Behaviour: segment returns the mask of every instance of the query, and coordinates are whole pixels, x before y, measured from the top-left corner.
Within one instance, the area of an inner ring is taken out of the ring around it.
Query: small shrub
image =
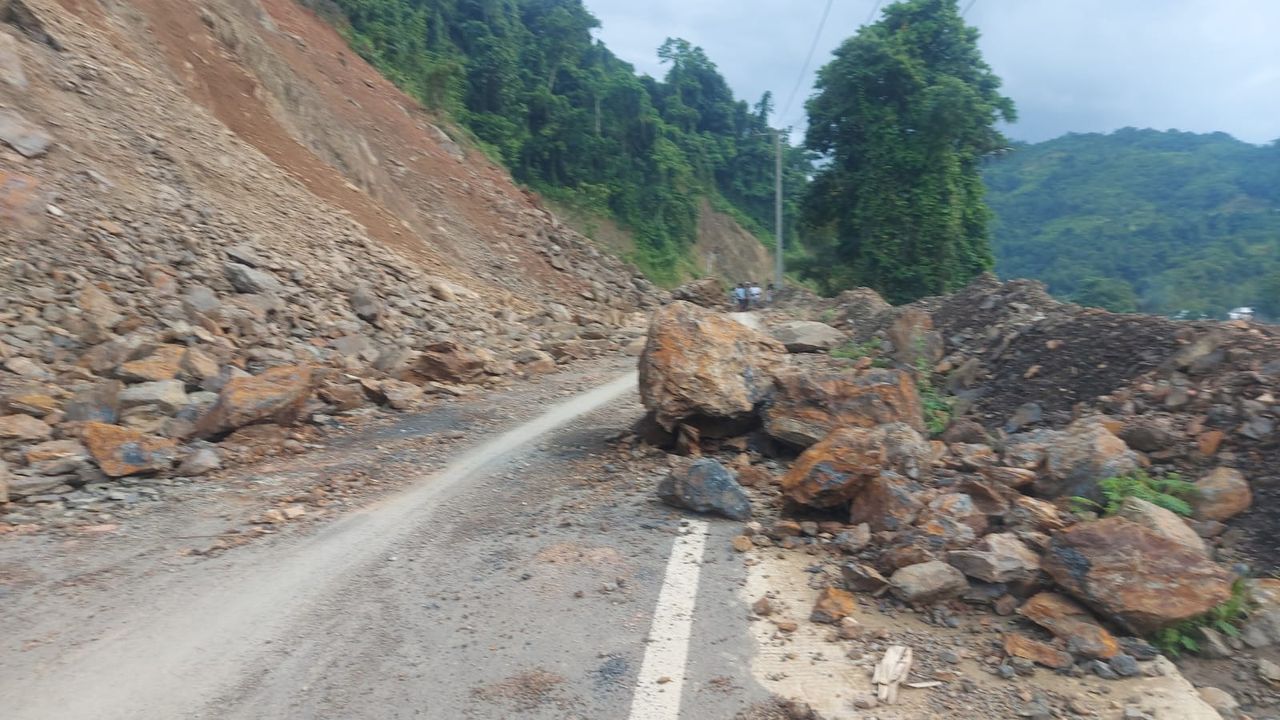
[[[1176,657],[1185,652],[1199,652],[1200,644],[1196,637],[1199,628],[1209,628],[1230,637],[1237,637],[1240,633],[1240,626],[1248,614],[1249,607],[1246,582],[1242,577],[1236,580],[1232,587],[1231,598],[1202,616],[1188,620],[1157,632],[1151,639],[1154,645],[1168,655]]]
[[[1085,497],[1075,496],[1070,500],[1077,510],[1099,510],[1104,517],[1116,514],[1125,500],[1130,497],[1136,497],[1183,516],[1190,516],[1193,511],[1188,501],[1196,496],[1197,489],[1195,484],[1182,479],[1176,472],[1160,476],[1152,476],[1142,469],[1130,474],[1110,477],[1099,482],[1099,489],[1106,503],[1099,503]]]
[[[927,361],[923,356],[916,362],[917,388],[921,402],[926,427],[932,437],[938,435],[944,431],[950,423],[954,410],[952,398],[943,395],[933,384],[931,369],[928,365]]]

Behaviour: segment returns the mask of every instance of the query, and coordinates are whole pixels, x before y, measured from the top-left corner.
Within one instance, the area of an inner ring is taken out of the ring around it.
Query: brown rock
[[[757,615],[763,617],[770,616],[773,612],[773,608],[772,603],[768,597],[760,597],[752,606],[752,611]]]
[[[708,437],[732,435],[749,425],[757,408],[773,390],[773,376],[785,364],[785,349],[780,343],[725,316],[708,311],[686,302],[678,301],[656,310],[650,324],[647,342],[639,363],[640,394],[646,408],[653,412],[658,424],[670,431],[679,423],[696,425]],[[721,432],[707,432],[723,425]]]
[[[1224,521],[1248,509],[1252,504],[1253,497],[1250,486],[1242,474],[1233,468],[1219,467],[1196,482],[1197,494],[1191,501],[1195,518],[1204,520]]]
[[[808,353],[828,351],[842,344],[846,338],[842,332],[824,323],[813,321],[791,321],[771,328],[772,337],[782,343],[789,353]]]
[[[465,348],[454,342],[445,340],[433,343],[425,347],[412,366],[411,372],[421,380],[463,384],[475,382],[484,375],[486,366],[493,358],[491,354],[480,348]]]
[[[181,356],[178,367],[179,371],[178,376],[191,385],[198,385],[207,379],[217,377],[220,370],[219,362],[197,348],[192,347],[186,349]]]
[[[73,422],[90,421],[112,424],[117,421],[120,411],[120,394],[124,388],[124,384],[116,379],[95,384],[76,393],[65,407],[66,419]]]
[[[929,446],[916,430],[901,422],[868,429],[856,427],[837,429],[821,442],[804,451],[781,480],[784,494],[795,502],[816,507],[836,507],[857,496],[867,482],[886,471],[894,471],[910,477],[920,477],[928,471]]]
[[[917,483],[894,472],[883,472],[869,480],[850,505],[850,524],[866,524],[873,532],[896,531],[911,526],[925,505],[919,497],[922,487]]]
[[[895,359],[902,363],[914,366],[919,363],[923,362],[930,366],[942,359],[945,350],[942,336],[933,329],[933,320],[931,315],[923,310],[908,308],[898,315],[888,329],[887,334],[895,349]]]
[[[821,591],[811,613],[810,620],[816,623],[835,623],[846,617],[853,615],[857,608],[857,604],[853,595],[846,590],[833,587],[827,587]]]
[[[1048,533],[1057,531],[1066,527],[1071,523],[1071,519],[1052,504],[1042,500],[1024,496],[1015,500],[1014,505],[1006,515],[1006,523],[1012,526],[1022,526],[1040,532]]]
[[[1040,557],[1014,535],[1010,533],[993,533],[982,538],[970,549],[949,552],[947,556],[947,561],[968,576],[991,583],[1003,583],[1032,580],[1040,570]]]
[[[39,181],[32,177],[17,173],[0,170],[0,226],[33,234],[44,228],[46,215],[45,208],[46,200]]]
[[[36,417],[44,417],[60,410],[60,403],[50,395],[39,392],[25,392],[9,396],[6,400],[6,404],[11,412],[27,414]]]
[[[67,440],[51,440],[26,448],[24,454],[27,464],[33,465],[38,463],[69,458],[81,458],[88,457],[88,451],[82,443],[76,440]]]
[[[115,370],[116,376],[128,382],[147,382],[171,380],[178,376],[183,358],[187,351],[186,347],[174,345],[160,345],[148,356],[142,359],[123,363]]]
[[[1053,669],[1061,669],[1071,667],[1074,661],[1070,654],[1057,649],[1045,643],[1028,637],[1019,633],[1009,633],[1004,636],[1003,648],[1008,656],[1022,658]]]
[[[751,538],[745,535],[739,535],[732,538],[731,543],[734,550],[741,553],[750,551],[754,546]]]
[[[1226,434],[1219,430],[1209,430],[1200,434],[1197,439],[1197,448],[1200,453],[1207,456],[1212,456],[1216,454]]]
[[[1043,560],[1043,567],[1059,585],[1097,610],[1139,634],[1147,634],[1206,612],[1230,598],[1233,575],[1223,567],[1169,539],[1124,518],[1113,517],[1095,522],[1079,524],[1056,534]]]
[[[915,385],[910,375],[900,370],[870,370],[856,375],[846,372],[815,372],[810,370],[789,369],[777,372],[777,391],[764,412],[765,429],[772,437],[800,447],[807,447],[823,439],[832,431],[839,428],[856,427],[868,428],[887,423],[904,423],[919,431],[923,431],[923,415]]]
[[[86,320],[96,325],[109,330],[121,322],[124,318],[115,302],[96,286],[92,284],[86,284],[77,297],[77,302]]]
[[[996,466],[979,468],[979,474],[989,481],[1013,488],[1021,488],[1031,484],[1038,477],[1034,470],[1010,467]]]
[[[320,389],[317,393],[321,399],[333,406],[336,412],[349,411],[364,406],[367,400],[366,393],[364,387],[357,383],[349,383],[340,385],[330,385]],[[380,389],[374,391],[380,393]]]
[[[196,434],[203,437],[220,435],[244,426],[260,423],[292,424],[299,416],[310,393],[311,369],[304,365],[271,368],[256,376],[231,378],[223,388],[215,405],[197,424]]]
[[[889,586],[889,581],[881,575],[881,573],[871,566],[860,563],[847,563],[841,566],[841,573],[844,585],[849,591],[876,594]]]
[[[1069,651],[1087,658],[1108,659],[1120,652],[1119,644],[1112,634],[1097,624],[1087,610],[1075,602],[1060,594],[1045,592],[1032,596],[1017,612],[1065,642]]]
[[[13,415],[0,416],[0,447],[10,446],[17,443],[31,442],[47,440],[52,436],[52,430],[48,424],[41,420],[25,414],[17,414]]]
[[[385,398],[388,406],[397,410],[406,410],[414,407],[423,396],[423,389],[419,386],[411,383],[390,379],[385,379],[380,382],[381,395]]]
[[[131,429],[103,423],[90,422],[83,425],[81,437],[90,454],[105,474],[112,477],[120,477],[169,469],[177,457],[175,440],[148,435]]]
[[[1037,494],[1043,497],[1080,496],[1097,498],[1096,483],[1104,478],[1132,473],[1140,467],[1137,456],[1097,418],[1084,418],[1073,423],[1065,430],[1055,434],[1046,445],[1045,473],[1032,484]]]

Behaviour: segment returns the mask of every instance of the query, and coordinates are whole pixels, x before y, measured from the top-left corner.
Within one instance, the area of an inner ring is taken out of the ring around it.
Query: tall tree
[[[1007,145],[995,124],[1016,118],[1012,101],[999,93],[1000,82],[982,58],[977,46],[978,31],[963,22],[955,0],[904,0],[887,7],[880,21],[861,30],[837,49],[834,59],[818,72],[817,93],[807,104],[810,120],[806,144],[826,158],[804,200],[806,223],[812,229],[814,258],[806,272],[833,290],[858,285],[871,286],[896,303],[953,290],[994,265],[987,230],[990,214],[984,204],[980,165],[981,159]]]

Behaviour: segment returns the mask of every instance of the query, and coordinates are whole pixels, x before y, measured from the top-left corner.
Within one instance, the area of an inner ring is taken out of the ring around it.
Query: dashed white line
[[[628,720],[678,720],[701,568],[709,525],[705,520],[691,520],[686,533],[675,540],[658,600]]]

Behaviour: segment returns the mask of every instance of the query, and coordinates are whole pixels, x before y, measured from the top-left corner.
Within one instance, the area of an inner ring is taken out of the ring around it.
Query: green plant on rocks
[[[1197,638],[1199,629],[1205,628],[1218,632],[1230,637],[1238,637],[1240,633],[1240,626],[1248,615],[1249,605],[1246,579],[1241,578],[1236,580],[1232,587],[1232,594],[1230,599],[1201,616],[1187,620],[1159,631],[1151,639],[1153,644],[1163,652],[1173,657],[1177,657],[1184,652],[1198,652],[1201,648],[1200,642]]]
[[[932,437],[941,434],[949,426],[954,410],[953,399],[942,394],[933,383],[931,369],[926,358],[922,355],[916,363],[916,374],[917,388],[920,398],[926,427]]]
[[[1088,498],[1077,496],[1070,499],[1077,511],[1098,510],[1104,517],[1116,514],[1125,500],[1130,497],[1141,499],[1185,517],[1191,516],[1193,511],[1189,501],[1195,497],[1197,489],[1194,483],[1184,480],[1176,472],[1153,477],[1143,469],[1129,474],[1110,477],[1099,482],[1099,490],[1106,502],[1100,503]]]

